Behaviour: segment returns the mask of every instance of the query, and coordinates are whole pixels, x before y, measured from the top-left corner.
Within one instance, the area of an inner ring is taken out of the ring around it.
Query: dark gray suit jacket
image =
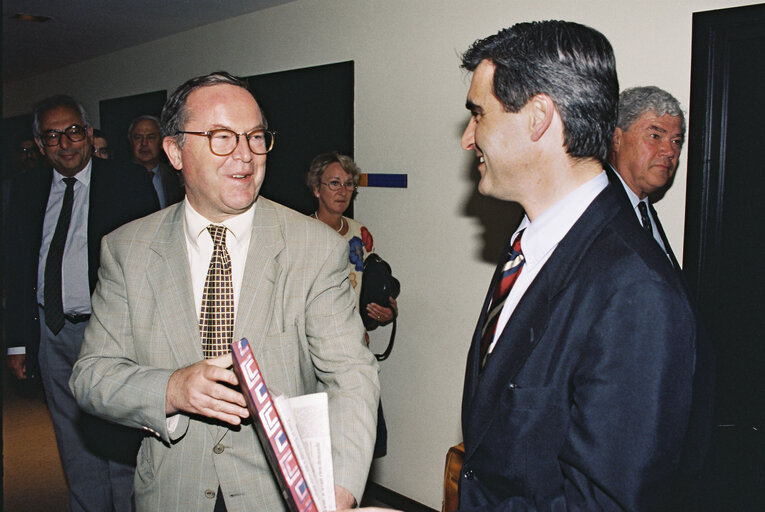
[[[3,234],[4,269],[6,302],[4,312],[7,346],[25,346],[27,355],[27,372],[31,375],[36,375],[37,355],[40,340],[37,297],[38,263],[43,231],[43,224],[53,173],[51,168],[38,171],[31,171],[15,176],[10,185],[7,228]],[[91,293],[95,288],[99,263],[100,238],[125,223],[155,211],[159,208],[153,189],[145,176],[132,166],[113,161],[93,158],[89,198],[88,225],[88,270]]]

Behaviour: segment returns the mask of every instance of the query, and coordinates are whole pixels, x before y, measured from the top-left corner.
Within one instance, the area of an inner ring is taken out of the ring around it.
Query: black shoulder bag
[[[384,307],[390,307],[389,297],[397,298],[400,292],[400,282],[392,275],[391,266],[375,253],[368,255],[364,262],[364,267],[360,297],[360,313],[366,330],[373,330],[379,325],[376,319],[369,316],[366,309],[367,304],[374,303]],[[391,335],[388,346],[382,354],[374,354],[378,361],[382,361],[388,358],[393,348],[396,330],[396,316],[394,315]]]

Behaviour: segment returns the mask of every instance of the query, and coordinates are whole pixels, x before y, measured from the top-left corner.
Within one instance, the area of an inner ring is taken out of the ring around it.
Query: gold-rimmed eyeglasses
[[[174,135],[183,134],[198,135],[207,137],[209,141],[209,146],[212,153],[218,156],[227,156],[234,152],[238,144],[240,136],[244,136],[252,153],[259,155],[264,155],[273,149],[276,132],[271,130],[256,129],[246,133],[237,133],[231,130],[225,129],[217,129],[203,132],[191,131],[179,131]]]
[[[333,179],[328,182],[319,182],[328,187],[332,191],[337,191],[344,187],[345,188],[350,191],[355,191],[358,187],[353,180],[346,181],[344,183],[337,179]]]

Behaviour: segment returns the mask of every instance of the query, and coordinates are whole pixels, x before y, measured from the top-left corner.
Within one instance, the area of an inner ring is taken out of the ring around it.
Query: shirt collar
[[[638,203],[645,202],[648,206],[648,196],[647,196],[641,200],[634,192],[626,183],[617,171],[616,174],[621,182],[623,187],[625,190],[633,208],[633,209],[637,208]]]
[[[519,231],[524,230],[521,246],[526,263],[531,268],[541,261],[546,261],[545,256],[554,249],[593,201],[608,184],[608,178],[605,172],[602,173],[583,184],[546,210],[532,222],[525,215],[513,236],[514,240]]]
[[[185,227],[188,240],[196,247],[198,247],[198,239],[206,230],[210,224],[223,225],[233,235],[235,240],[240,240],[244,238],[246,234],[251,232],[254,221],[254,215],[256,206],[255,202],[248,210],[241,214],[231,217],[220,223],[216,223],[207,219],[193,208],[188,200],[184,200],[184,207]]]
[[[78,181],[84,185],[88,187],[90,181],[92,170],[92,157],[83,169],[73,176]],[[53,180],[56,184],[63,182],[65,176],[60,173],[54,168],[53,171]]]

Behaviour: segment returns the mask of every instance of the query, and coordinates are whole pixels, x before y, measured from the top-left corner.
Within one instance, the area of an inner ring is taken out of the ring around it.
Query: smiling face
[[[80,141],[72,142],[65,134],[60,134],[58,146],[45,146],[36,138],[36,142],[41,152],[58,172],[67,177],[72,177],[82,170],[90,160],[92,140],[92,127],[87,127],[87,137]],[[40,133],[44,135],[46,131],[51,130],[63,131],[73,125],[84,126],[84,122],[77,110],[63,106],[56,106],[40,115]]]
[[[324,184],[336,181],[342,184],[353,183],[353,178],[351,174],[345,171],[339,163],[333,162],[326,167],[320,179],[320,183],[314,188],[314,195],[318,198],[319,213],[327,213],[339,215],[346,211],[351,201],[353,194],[353,190],[343,186],[338,191],[332,191],[328,186]]]
[[[135,124],[131,130],[130,141],[134,161],[149,170],[153,169],[159,162],[161,154],[161,139],[159,127],[155,122],[149,119],[144,119]]]
[[[629,187],[641,199],[665,186],[675,173],[684,140],[681,117],[667,114],[659,116],[652,112],[646,112],[635,121],[626,132],[616,127],[612,147],[611,162]]]
[[[210,221],[219,222],[248,210],[256,200],[265,175],[266,155],[258,155],[251,153],[245,136],[240,136],[235,150],[227,156],[216,156],[211,152],[208,137],[186,134],[183,147],[179,147],[174,137],[166,137],[162,143],[172,165],[183,172],[187,198],[192,207]],[[260,110],[255,100],[247,90],[230,84],[217,84],[199,88],[188,96],[186,107],[188,117],[183,130],[188,131],[207,131],[215,129],[228,129],[238,133],[248,133],[253,130],[264,128]]]
[[[481,176],[478,186],[479,193],[504,200],[511,200],[523,204],[524,183],[530,178],[530,137],[527,111],[529,103],[517,113],[507,112],[493,93],[494,64],[485,59],[477,67],[473,75],[467,99],[466,106],[471,112],[471,117],[463,133],[461,143],[464,150],[473,150],[479,161],[478,170]]]

